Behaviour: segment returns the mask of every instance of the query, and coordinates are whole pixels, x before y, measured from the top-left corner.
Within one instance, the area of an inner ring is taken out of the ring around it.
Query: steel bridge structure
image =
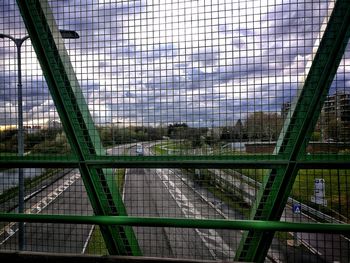
[[[71,61],[72,57],[66,49],[52,10],[47,0],[16,0],[17,4],[56,109],[71,150],[70,156],[62,155],[0,155],[0,165],[1,169],[24,168],[71,168],[79,170],[94,215],[29,214],[25,213],[4,212],[0,213],[1,222],[9,222],[83,224],[98,225],[109,254],[128,256],[143,256],[142,250],[135,232],[135,227],[164,227],[227,230],[244,230],[233,258],[234,261],[255,262],[265,262],[276,232],[297,232],[326,233],[350,235],[350,227],[349,223],[305,222],[288,222],[281,220],[282,215],[292,191],[297,176],[300,170],[306,171],[315,169],[344,170],[350,169],[349,155],[345,152],[341,154],[308,154],[307,148],[315,130],[333,81],[346,50],[350,35],[350,2],[346,0],[339,0],[335,2],[327,19],[322,25],[319,35],[319,42],[312,52],[311,58],[305,69],[304,77],[298,82],[298,90],[289,108],[273,152],[268,154],[246,154],[224,155],[217,154],[185,155],[109,155],[101,140],[99,131],[92,115]],[[122,195],[114,180],[114,170],[123,168],[130,169],[216,169],[241,171],[245,169],[262,169],[267,172],[258,189],[247,219],[230,219],[157,217],[129,216]]]

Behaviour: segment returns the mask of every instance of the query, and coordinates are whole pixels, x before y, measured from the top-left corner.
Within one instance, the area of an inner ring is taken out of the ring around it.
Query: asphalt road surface
[[[203,199],[183,178],[180,170],[168,169],[127,169],[124,188],[124,201],[128,214],[134,216],[166,217],[187,218],[215,218],[220,219],[224,218],[218,209],[213,205],[209,205],[208,200]],[[208,229],[195,229],[152,227],[134,227],[136,235],[144,255],[147,256],[156,256],[195,259],[228,259],[232,260],[234,256],[234,252],[241,236],[241,231],[227,231]],[[149,154],[148,149],[144,148],[145,154]],[[135,154],[133,147],[130,154]]]
[[[291,238],[288,242],[290,245],[301,244],[306,248],[304,250],[291,247],[285,252],[288,256],[286,256],[286,260],[292,262],[342,262],[350,262],[350,243],[348,238],[338,234],[312,233],[292,233],[297,240],[295,241]],[[209,170],[214,173],[216,177],[228,182],[231,186],[231,187],[244,193],[243,198],[245,202],[252,205],[255,201],[257,187],[253,187],[252,184],[259,184],[259,183],[237,172],[235,178],[228,174],[219,170],[211,169]],[[306,210],[301,209],[298,213],[294,213],[291,205],[287,205],[281,217],[281,221],[291,222],[314,223],[318,221],[305,214],[309,207],[305,205],[301,206]],[[278,249],[273,251],[273,247],[279,247],[275,239],[270,250],[270,254],[275,253],[277,258],[279,253]],[[250,179],[251,184],[246,183]],[[321,211],[318,216],[322,216]]]
[[[124,201],[129,215],[138,216],[191,218],[223,218],[240,219],[244,216],[229,208],[205,189],[197,186],[185,176],[181,174],[181,170],[177,169],[127,169],[124,190]],[[192,229],[158,228],[135,227],[134,229],[141,247],[145,256],[155,256],[184,258],[232,260],[243,231],[228,231]],[[275,237],[270,248],[268,261],[283,262],[294,262],[298,261],[309,262],[348,262],[349,256],[342,252],[349,252],[349,243],[338,235],[297,233],[298,237],[306,242],[302,245],[313,244],[307,249],[300,247],[286,246],[286,241],[280,241]],[[285,209],[284,218],[295,218],[290,209]],[[151,155],[147,144],[143,144],[145,155]],[[133,147],[130,154],[135,154]],[[301,221],[304,222],[303,215]]]
[[[88,215],[92,215],[92,210],[78,170],[73,170],[57,181],[30,199],[25,204],[25,212],[34,214],[39,213],[43,214]],[[41,223],[26,223],[24,228],[25,238],[25,250],[29,251],[65,253],[81,253],[87,239],[91,226],[87,225]],[[18,224],[14,223],[8,223],[0,228],[0,249],[13,250],[17,250],[18,234]]]
[[[138,216],[188,218],[214,218],[219,219],[226,218],[239,219],[244,218],[240,213],[229,208],[205,189],[197,186],[185,177],[179,169],[127,169],[125,181],[123,198],[129,215]],[[151,227],[133,227],[144,255],[149,256],[202,259],[232,260],[243,231],[229,231],[215,230]],[[89,215],[93,214],[84,186],[77,170],[73,170],[39,193],[28,199],[25,205],[26,213]],[[41,224],[25,224],[25,250],[31,251],[77,253],[81,253],[83,248],[86,244],[91,225]],[[269,252],[282,262],[294,262],[299,260],[306,262],[349,262],[349,253],[343,253],[349,251],[349,241],[338,235],[297,233],[298,238],[305,240],[311,245],[311,251],[306,252],[296,248],[283,246],[274,240]],[[0,226],[0,249],[6,249],[17,250],[18,228],[17,223],[5,223]],[[123,154],[126,149],[130,148],[131,154],[135,154],[135,145],[125,145],[108,150],[109,154]],[[298,216],[291,214],[291,210],[286,209],[284,218],[293,218],[297,221],[306,222],[302,215]],[[149,146],[145,144],[144,155],[150,155]]]
[[[79,172],[75,169],[67,173],[61,178],[43,190],[37,193],[37,189],[28,195],[32,195],[25,203],[25,213],[38,214],[38,213],[45,214],[83,215],[92,215],[93,211],[91,206]],[[87,244],[90,231],[92,226],[88,225],[40,223],[41,224],[26,223],[24,228],[25,240],[25,250],[30,251],[63,253],[81,253],[83,249]],[[18,224],[11,222],[5,222],[0,225],[0,250],[18,250]],[[124,145],[107,150],[111,154],[122,154],[129,145]]]
[[[187,186],[173,174],[171,170],[163,169],[129,169],[126,176],[124,201],[129,215],[138,216],[165,217],[190,218],[223,218],[220,214],[192,191],[192,189]],[[237,241],[240,235],[230,236],[228,231],[194,229],[168,228],[134,227],[135,231],[141,247],[145,256],[157,256],[183,258],[212,259],[232,259],[234,255],[234,251],[228,243]]]

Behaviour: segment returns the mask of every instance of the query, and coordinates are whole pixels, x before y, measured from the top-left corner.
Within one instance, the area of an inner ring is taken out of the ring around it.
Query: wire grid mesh
[[[92,215],[92,208],[89,202],[79,171],[76,169],[65,169],[51,168],[47,169],[35,168],[22,168],[25,178],[24,214],[55,214]],[[52,252],[81,253],[91,226],[83,225],[71,225],[46,223],[42,224],[25,223],[24,227],[25,245],[25,250],[31,251]],[[18,212],[18,181],[13,181],[18,179],[18,169],[2,170],[1,174],[3,181],[2,186],[4,187],[1,192],[1,212]],[[18,245],[19,223],[1,222],[1,240],[0,238],[1,249],[10,250],[18,250]]]
[[[306,76],[325,23],[333,6],[331,1],[172,1],[49,1],[59,29],[75,30],[79,33],[80,39],[65,39],[64,43],[75,72],[70,77],[76,76],[92,118],[82,130],[92,132],[89,125],[92,120],[99,134],[91,134],[94,143],[85,145],[90,153],[97,153],[118,156],[136,156],[140,159],[150,156],[219,156],[271,158],[281,131]],[[259,188],[271,170],[251,168],[238,169],[167,169],[161,168],[147,169],[139,168],[113,169],[112,183],[121,193],[128,215],[184,218],[249,219]],[[60,158],[76,158],[64,130],[64,121],[60,119],[29,38],[21,47],[24,155],[29,158],[45,158],[50,161]],[[307,169],[299,171],[289,199],[281,220],[291,222],[324,222],[349,223],[349,191],[348,170]],[[194,229],[132,227],[143,254],[149,256],[207,259],[233,259],[242,236],[242,231],[229,231]],[[78,171],[69,169],[23,168],[25,183],[25,213],[37,213],[89,215],[93,213]],[[349,152],[350,94],[348,88],[348,52],[347,48],[319,117],[314,118],[315,128],[304,151],[306,158],[345,156]],[[347,236],[313,233],[276,233],[265,261],[319,262],[325,260],[348,262],[349,244]],[[98,227],[85,225],[25,224],[25,250],[59,252],[108,253]],[[19,151],[20,124],[17,51],[12,40],[0,37],[1,77],[0,120],[1,128],[0,157],[17,156]],[[15,2],[6,0],[1,2],[0,33],[20,38],[27,35]],[[16,211],[19,171],[15,169],[0,170],[1,188],[1,212]],[[17,249],[18,225],[6,221],[2,225],[1,249]],[[74,98],[76,94],[70,93],[67,98]],[[99,136],[103,144],[95,143]],[[109,183],[101,177],[103,186]],[[87,115],[87,109],[83,108],[82,113]]]

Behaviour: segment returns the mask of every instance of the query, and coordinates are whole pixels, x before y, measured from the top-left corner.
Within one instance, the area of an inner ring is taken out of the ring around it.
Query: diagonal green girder
[[[292,106],[287,119],[281,133],[275,149],[275,154],[288,160],[288,165],[283,168],[273,168],[265,179],[262,186],[257,195],[257,200],[252,209],[251,219],[260,220],[279,221],[294,183],[298,170],[296,163],[305,154],[305,150],[320,114],[323,105],[349,39],[350,33],[350,0],[338,0],[335,4],[328,23],[321,40],[319,47],[314,57],[306,79],[303,86],[298,95],[296,101]],[[266,256],[274,235],[275,231],[261,231],[251,230],[244,233],[237,251],[235,260],[244,261],[263,262]]]
[[[79,169],[92,206],[96,215],[127,215],[122,199],[113,179],[113,170],[107,169],[89,167],[84,161],[93,159],[100,155],[104,155],[105,151],[103,147],[78,82],[62,39],[47,0],[16,0],[42,69],[55,105],[60,117],[63,127],[73,151],[79,163]],[[127,255],[142,255],[135,235],[130,226],[101,226],[101,231],[110,254]]]

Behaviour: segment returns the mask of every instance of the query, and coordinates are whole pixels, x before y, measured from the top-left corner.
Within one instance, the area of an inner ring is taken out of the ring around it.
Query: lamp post
[[[26,36],[22,38],[16,38],[10,35],[4,34],[0,34],[1,39],[7,38],[14,42],[16,46],[17,52],[17,83],[18,105],[18,132],[17,136],[18,150],[18,156],[22,157],[24,154],[24,140],[23,117],[23,108],[22,89],[21,54],[21,49],[22,45],[30,36]],[[18,174],[18,190],[19,188],[18,197],[19,198],[18,205],[18,212],[23,214],[24,210],[24,182],[23,169],[19,167]],[[19,250],[24,250],[25,243],[24,240],[24,222],[19,222],[19,231],[18,244]],[[76,39],[80,37],[77,32],[69,30],[60,30],[62,38],[67,39]]]

